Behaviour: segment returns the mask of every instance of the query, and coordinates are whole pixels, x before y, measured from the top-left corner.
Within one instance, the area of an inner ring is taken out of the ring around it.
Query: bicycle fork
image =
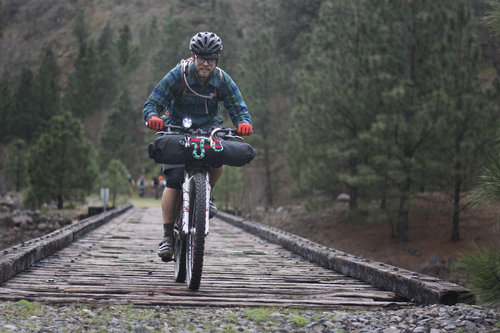
[[[182,220],[182,230],[184,235],[186,235],[190,232],[189,228],[190,206],[191,186],[194,181],[194,174],[192,175],[186,173],[184,182],[182,186],[182,209],[183,213]],[[211,187],[209,181],[209,172],[204,170],[205,188],[205,236],[209,235],[209,205],[210,201]]]

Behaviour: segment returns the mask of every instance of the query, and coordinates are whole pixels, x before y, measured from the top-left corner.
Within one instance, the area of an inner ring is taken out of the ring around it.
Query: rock
[[[49,225],[45,223],[40,223],[37,225],[37,229],[41,231],[45,231],[45,230],[49,229]]]
[[[417,257],[421,257],[422,254],[421,253],[418,249],[412,249],[414,248],[408,250],[408,252],[412,255]]]
[[[445,262],[439,254],[433,253],[430,257],[430,263],[436,265],[444,265]]]
[[[72,224],[72,220],[68,217],[64,216],[57,222],[55,222],[61,225],[62,226],[64,226]]]
[[[342,193],[338,195],[336,199],[338,201],[343,201],[347,202],[350,201],[350,195],[345,193]]]
[[[12,223],[16,226],[18,226],[24,228],[28,227],[31,224],[32,220],[31,216],[28,214],[24,212],[21,212],[20,215],[16,215],[12,217]]]
[[[6,324],[8,325],[5,325],[1,328],[3,329],[11,331],[17,331],[18,329],[19,328],[14,325]]]

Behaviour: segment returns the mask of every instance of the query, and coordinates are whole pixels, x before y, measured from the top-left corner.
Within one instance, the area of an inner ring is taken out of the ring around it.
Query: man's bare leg
[[[163,223],[164,225],[173,224],[175,220],[179,205],[180,202],[181,190],[169,188],[166,187],[163,192],[161,205],[162,207]]]
[[[223,172],[223,166],[219,168],[212,168],[210,171],[210,184],[212,188],[213,188],[221,176]],[[210,199],[210,208],[209,206],[210,213],[210,218],[211,218],[217,214],[217,209],[214,200],[213,194],[211,194]]]
[[[212,187],[215,186],[215,185],[221,176],[223,172],[224,166],[223,166],[219,168],[212,168],[210,171],[210,184]]]

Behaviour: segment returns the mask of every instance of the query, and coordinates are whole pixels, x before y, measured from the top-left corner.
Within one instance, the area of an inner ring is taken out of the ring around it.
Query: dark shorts
[[[163,172],[166,177],[166,187],[169,188],[181,190],[182,188],[182,184],[184,180],[184,167],[183,165],[179,165],[163,164]]]

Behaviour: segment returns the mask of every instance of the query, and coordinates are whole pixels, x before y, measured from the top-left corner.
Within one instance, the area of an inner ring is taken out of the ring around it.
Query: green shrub
[[[466,250],[459,254],[458,261],[458,266],[466,271],[466,284],[472,291],[476,297],[478,302],[498,308],[500,305],[500,243],[496,240],[492,240],[487,242],[481,247],[474,243]]]

